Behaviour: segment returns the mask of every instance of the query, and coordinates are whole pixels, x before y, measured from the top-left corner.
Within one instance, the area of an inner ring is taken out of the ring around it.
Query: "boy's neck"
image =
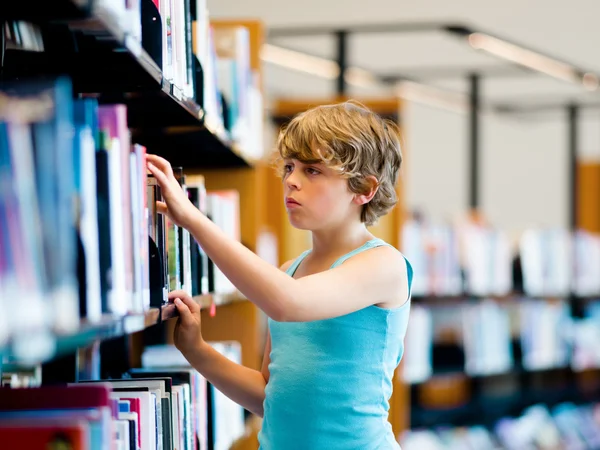
[[[371,239],[373,239],[373,236],[362,223],[358,224],[348,223],[334,229],[312,231],[312,256],[319,258],[321,257],[336,256],[347,253],[352,250],[359,247]]]

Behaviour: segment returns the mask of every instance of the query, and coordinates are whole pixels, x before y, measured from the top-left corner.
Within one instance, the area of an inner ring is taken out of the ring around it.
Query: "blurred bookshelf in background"
[[[453,224],[432,224],[422,217],[416,216],[406,222],[403,231],[404,253],[413,264],[415,273],[423,275],[413,287],[413,302],[407,335],[402,379],[411,384],[411,427],[414,433],[406,435],[405,448],[477,448],[528,448],[544,436],[546,428],[556,433],[555,445],[580,440],[581,446],[543,446],[538,448],[597,448],[586,446],[597,439],[598,430],[596,401],[600,400],[600,351],[597,344],[600,336],[600,280],[595,274],[600,263],[600,237],[580,230],[573,232],[557,229],[528,229],[514,243],[507,234],[481,221],[469,220]],[[518,434],[524,439],[516,443],[509,437]],[[579,434],[578,438],[563,436],[570,433]],[[564,427],[570,419],[574,428]]]

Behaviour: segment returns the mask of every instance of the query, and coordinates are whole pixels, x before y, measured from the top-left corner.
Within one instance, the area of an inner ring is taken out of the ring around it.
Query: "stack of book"
[[[146,169],[146,148],[132,143],[127,124],[127,111],[125,105],[101,105],[91,99],[73,99],[69,79],[61,78],[52,81],[22,82],[0,85],[0,200],[0,339],[11,339],[16,358],[24,360],[46,360],[53,352],[53,335],[77,332],[83,318],[88,323],[100,323],[107,317],[121,317],[131,314],[142,314],[150,308],[165,305],[169,290],[183,289],[192,295],[232,292],[233,287],[213,264],[187,231],[177,227],[156,211],[156,201],[162,199],[160,188]],[[209,216],[233,238],[239,239],[239,200],[236,192],[206,192],[202,177],[191,178],[189,189],[181,169],[175,168],[178,178],[194,204]],[[8,300],[21,298],[18,308]]]
[[[600,448],[600,429],[597,425],[597,415],[600,410],[600,404],[575,405],[570,403],[562,403],[550,410],[542,405],[535,405],[528,408],[518,417],[507,417],[499,420],[492,428],[476,425],[464,427],[441,426],[431,430],[412,430],[403,434],[401,442],[403,450],[444,450],[457,449],[480,450],[500,450],[549,449],[590,450]]]
[[[0,389],[0,438],[3,448],[68,448],[80,450],[108,449],[131,450],[209,450],[225,450],[244,433],[244,410],[215,389],[195,370],[191,367],[173,346],[148,347],[143,357],[145,367],[131,370],[119,379],[84,381],[67,385],[35,387],[17,389],[5,387]],[[238,343],[214,342],[213,347],[238,364],[241,360],[241,349]]]
[[[54,25],[47,29],[26,21],[10,20],[3,23],[3,40],[10,51],[17,50],[25,55],[7,59],[10,73],[18,77],[25,68],[12,66],[22,64],[23,60],[41,61],[45,55],[38,57],[26,54],[33,52],[47,53],[48,61],[61,61],[64,55],[56,54],[58,48],[73,52],[74,58],[80,54],[88,54],[96,49],[106,58],[106,42],[110,42],[121,51],[123,46],[134,58],[143,61],[143,66],[150,69],[153,76],[162,78],[156,86],[158,90],[168,85],[168,93],[187,106],[195,103],[204,109],[200,119],[225,143],[233,142],[248,159],[257,159],[263,156],[264,117],[261,72],[251,65],[251,54],[258,54],[259,50],[251,48],[250,30],[241,23],[211,23],[206,0],[96,0],[91,3],[91,22],[77,21],[69,24],[72,35],[66,35],[67,30]],[[95,46],[91,44],[95,38],[99,41]]]
[[[412,291],[413,296],[451,296],[463,294],[464,289],[461,271],[458,236],[453,227],[445,225],[434,225],[423,220],[411,219],[404,223],[402,234],[403,252],[412,265],[416,275],[413,282]]]
[[[433,225],[424,220],[411,219],[404,224],[402,232],[403,252],[411,262],[416,274],[413,287],[413,296],[458,296],[464,293],[479,296],[499,296],[508,294],[512,288],[512,257],[509,239],[505,233],[490,227],[468,222],[459,227],[448,225]]]

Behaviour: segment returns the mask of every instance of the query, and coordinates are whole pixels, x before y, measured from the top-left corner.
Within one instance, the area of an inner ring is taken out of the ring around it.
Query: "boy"
[[[277,147],[283,162],[282,173],[286,209],[292,226],[312,231],[312,248],[294,261],[288,261],[278,270],[238,243],[228,238],[190,203],[175,180],[168,162],[153,155],[148,156],[148,166],[162,187],[165,203],[158,203],[159,211],[190,231],[209,256],[241,292],[268,315],[269,331],[261,372],[235,364],[214,350],[202,339],[199,307],[182,291],[169,294],[181,315],[175,333],[175,344],[190,363],[216,387],[243,407],[264,418],[259,440],[262,450],[375,449],[399,449],[387,419],[394,371],[401,359],[409,312],[412,269],[401,253],[369,233],[367,228],[396,204],[395,186],[402,159],[396,126],[356,103],[347,103],[317,107],[295,117],[280,134]]]

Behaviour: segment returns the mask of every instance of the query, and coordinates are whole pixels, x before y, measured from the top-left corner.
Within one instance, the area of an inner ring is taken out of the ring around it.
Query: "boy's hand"
[[[157,201],[157,209],[159,213],[167,215],[172,222],[181,227],[187,228],[193,219],[193,215],[198,211],[187,197],[176,179],[175,178],[170,163],[164,159],[155,155],[147,154],[147,165],[149,170],[153,174],[161,188],[162,194],[165,202]]]
[[[201,322],[200,307],[185,291],[177,290],[169,293],[169,300],[174,303],[179,313],[179,317],[176,324],[174,332],[174,345],[185,355],[191,351],[199,348],[204,342],[201,333]]]

